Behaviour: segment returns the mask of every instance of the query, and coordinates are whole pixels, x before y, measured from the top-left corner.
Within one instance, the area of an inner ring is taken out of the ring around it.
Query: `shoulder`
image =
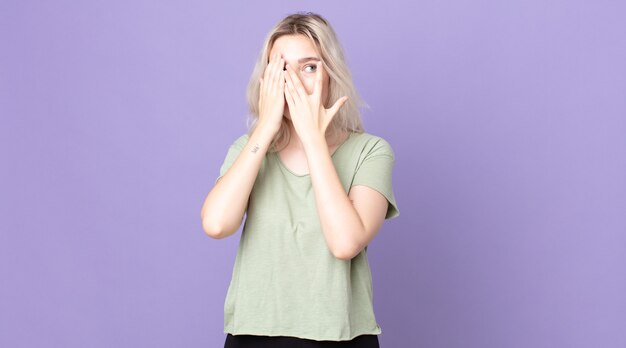
[[[249,137],[250,136],[246,133],[245,133],[241,135],[235,140],[236,143],[240,143],[243,142],[245,144],[247,141]]]
[[[363,154],[370,155],[386,155],[391,157],[395,157],[394,151],[389,141],[382,137],[377,135],[365,132],[359,133],[352,133],[352,137],[354,140],[354,146],[360,148]]]
[[[244,147],[248,140],[249,136],[247,133],[244,133],[236,138],[232,143],[231,146],[232,148],[236,148],[240,149]]]

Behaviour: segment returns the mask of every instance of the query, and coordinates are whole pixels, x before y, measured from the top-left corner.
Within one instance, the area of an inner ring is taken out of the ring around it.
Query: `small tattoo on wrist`
[[[252,153],[256,153],[259,149],[260,148],[258,144],[259,143],[255,144],[252,150],[251,151]]]

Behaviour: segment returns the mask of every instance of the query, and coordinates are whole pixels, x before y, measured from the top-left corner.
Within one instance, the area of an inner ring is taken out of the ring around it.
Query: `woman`
[[[381,332],[373,314],[371,273],[367,259],[367,248],[385,219],[399,216],[391,183],[394,154],[388,142],[381,138],[364,132],[356,103],[358,99],[337,37],[328,22],[319,15],[310,12],[290,15],[278,23],[267,37],[249,85],[247,97],[253,120],[250,130],[231,144],[214,186],[206,198],[201,213],[203,228],[209,236],[219,239],[233,235],[246,217],[224,306],[225,347],[379,347],[377,336]]]

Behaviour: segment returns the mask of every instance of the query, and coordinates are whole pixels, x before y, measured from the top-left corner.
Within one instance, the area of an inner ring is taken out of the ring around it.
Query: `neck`
[[[291,120],[287,119],[287,123],[289,128],[290,136],[290,140],[287,146],[289,148],[299,149],[303,149],[303,145],[299,137]],[[330,139],[326,138],[327,144],[331,147],[346,139],[340,136],[339,135],[339,139]]]

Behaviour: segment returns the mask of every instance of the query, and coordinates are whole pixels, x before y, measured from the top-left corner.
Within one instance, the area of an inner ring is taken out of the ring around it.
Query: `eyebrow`
[[[316,61],[320,61],[320,59],[316,57],[304,57],[306,58],[302,58],[298,60],[298,63],[303,63],[307,61],[313,60]]]
[[[313,60],[314,61],[321,61],[321,59],[317,57],[306,57],[298,59],[298,63],[301,64],[305,62]]]

